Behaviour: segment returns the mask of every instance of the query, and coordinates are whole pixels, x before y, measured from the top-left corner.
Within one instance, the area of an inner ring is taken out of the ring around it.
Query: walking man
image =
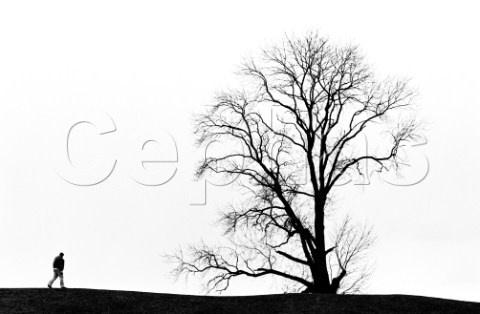
[[[52,288],[52,285],[57,278],[58,276],[60,279],[60,288],[65,289],[63,278],[64,260],[63,258],[64,254],[60,252],[59,256],[55,257],[54,261],[53,262],[53,270],[54,274],[52,279],[50,280],[48,284],[48,288]]]

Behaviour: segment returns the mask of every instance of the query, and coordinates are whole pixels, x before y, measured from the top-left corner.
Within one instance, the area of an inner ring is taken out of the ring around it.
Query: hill
[[[321,314],[356,313],[446,313],[450,314],[459,313],[480,313],[480,303],[467,302],[415,296],[399,295],[334,295],[294,294],[230,297],[198,296],[105,290],[81,289],[22,289],[0,289],[0,313],[172,313],[176,314],[199,313],[209,314],[222,313],[234,314],[239,313],[266,313],[270,314],[293,313],[316,313]]]

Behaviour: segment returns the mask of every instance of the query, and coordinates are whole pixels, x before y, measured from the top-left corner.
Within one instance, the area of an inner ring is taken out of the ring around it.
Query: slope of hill
[[[355,313],[428,313],[480,313],[480,303],[466,302],[442,299],[401,295],[355,295],[351,296],[333,295],[293,294],[231,297],[196,296],[105,290],[77,289],[60,290],[56,289],[0,289],[0,313],[173,313],[177,314],[196,313],[203,313],[207,314],[224,313],[232,314],[239,313],[316,313],[320,314]]]

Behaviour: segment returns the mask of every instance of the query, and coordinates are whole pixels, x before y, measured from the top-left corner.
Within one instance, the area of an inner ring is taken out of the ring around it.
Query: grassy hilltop
[[[444,313],[448,314],[463,313],[480,313],[480,303],[466,302],[442,299],[402,295],[333,295],[295,294],[231,297],[196,296],[107,290],[75,289],[62,290],[56,289],[25,289],[0,289],[0,313],[152,313],[172,313],[176,314],[199,313],[209,314],[222,313],[234,314],[239,313],[266,313],[270,314],[293,313],[311,313],[326,314],[349,313]]]

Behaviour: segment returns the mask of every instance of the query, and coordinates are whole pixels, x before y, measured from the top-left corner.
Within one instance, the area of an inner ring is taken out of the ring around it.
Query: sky
[[[158,1],[1,1],[0,9],[0,287],[45,287],[51,276],[51,261],[61,251],[65,253],[65,282],[68,287],[128,290],[201,295],[200,280],[175,282],[169,275],[170,266],[162,256],[177,249],[202,240],[213,243],[222,235],[215,223],[216,211],[239,194],[217,178],[194,182],[194,167],[205,151],[194,147],[192,116],[212,101],[215,92],[237,83],[235,73],[243,58],[280,39],[285,33],[301,35],[308,31],[318,31],[335,42],[357,44],[377,73],[409,78],[418,92],[419,115],[426,121],[426,142],[410,149],[411,165],[403,179],[387,175],[372,179],[369,185],[347,185],[340,194],[338,206],[365,217],[375,229],[378,241],[371,254],[376,267],[365,293],[376,294],[412,294],[464,300],[480,301],[480,238],[478,198],[478,182],[480,151],[477,137],[480,108],[480,45],[477,32],[480,27],[475,2],[461,1],[311,1],[177,1],[170,3]],[[268,293],[276,290],[272,284],[256,285],[242,281],[233,285],[228,294]]]

